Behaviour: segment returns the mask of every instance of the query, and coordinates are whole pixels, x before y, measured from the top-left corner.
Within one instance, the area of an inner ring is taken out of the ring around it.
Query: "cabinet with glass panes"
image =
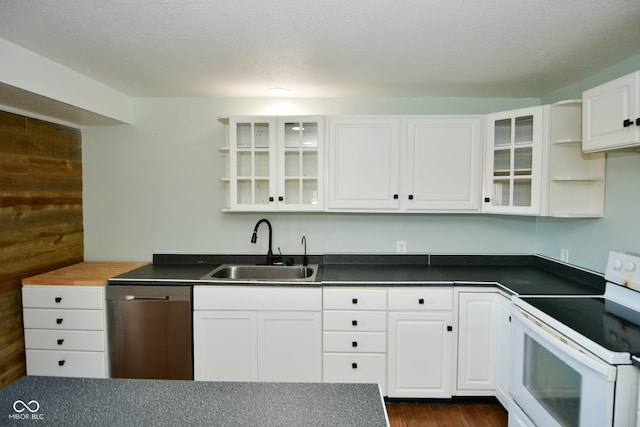
[[[228,177],[223,180],[228,183],[228,194],[227,211],[319,211],[323,209],[322,200],[322,152],[324,133],[324,118],[316,116],[270,117],[258,116],[233,116],[228,119],[228,146],[222,149],[228,152]]]
[[[542,138],[542,117],[543,107],[539,106],[490,114],[487,117],[487,137],[485,175],[485,190],[483,211],[490,213],[519,214],[536,215],[540,213],[540,202]]]

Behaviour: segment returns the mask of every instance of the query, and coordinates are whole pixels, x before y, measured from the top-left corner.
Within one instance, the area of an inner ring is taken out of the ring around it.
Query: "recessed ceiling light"
[[[274,95],[285,95],[289,93],[290,91],[289,89],[281,87],[273,87],[268,89],[269,93],[270,93]]]

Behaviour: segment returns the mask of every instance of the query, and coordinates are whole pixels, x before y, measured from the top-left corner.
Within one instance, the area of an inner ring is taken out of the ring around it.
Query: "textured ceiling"
[[[540,97],[640,52],[640,0],[132,0],[0,0],[0,37],[71,68],[132,97],[179,96],[268,96],[266,89],[275,86],[289,87],[293,97],[416,96]]]

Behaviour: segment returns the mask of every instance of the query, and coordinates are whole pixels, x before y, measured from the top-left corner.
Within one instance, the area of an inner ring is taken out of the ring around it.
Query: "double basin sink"
[[[319,266],[315,264],[306,266],[298,265],[289,266],[285,265],[264,265],[242,264],[223,264],[199,279],[201,280],[223,282],[243,281],[244,282],[280,282],[284,281],[315,282]]]

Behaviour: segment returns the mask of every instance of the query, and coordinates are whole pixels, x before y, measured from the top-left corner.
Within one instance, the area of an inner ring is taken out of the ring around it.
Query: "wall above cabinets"
[[[304,116],[284,117],[270,116],[232,117],[228,119],[227,145],[221,149],[228,157],[228,176],[222,179],[228,184],[227,212],[294,212],[425,213],[494,213],[503,214],[586,217],[602,216],[604,197],[604,156],[581,152],[581,106],[578,100],[546,106],[532,107],[486,115],[336,116]]]

